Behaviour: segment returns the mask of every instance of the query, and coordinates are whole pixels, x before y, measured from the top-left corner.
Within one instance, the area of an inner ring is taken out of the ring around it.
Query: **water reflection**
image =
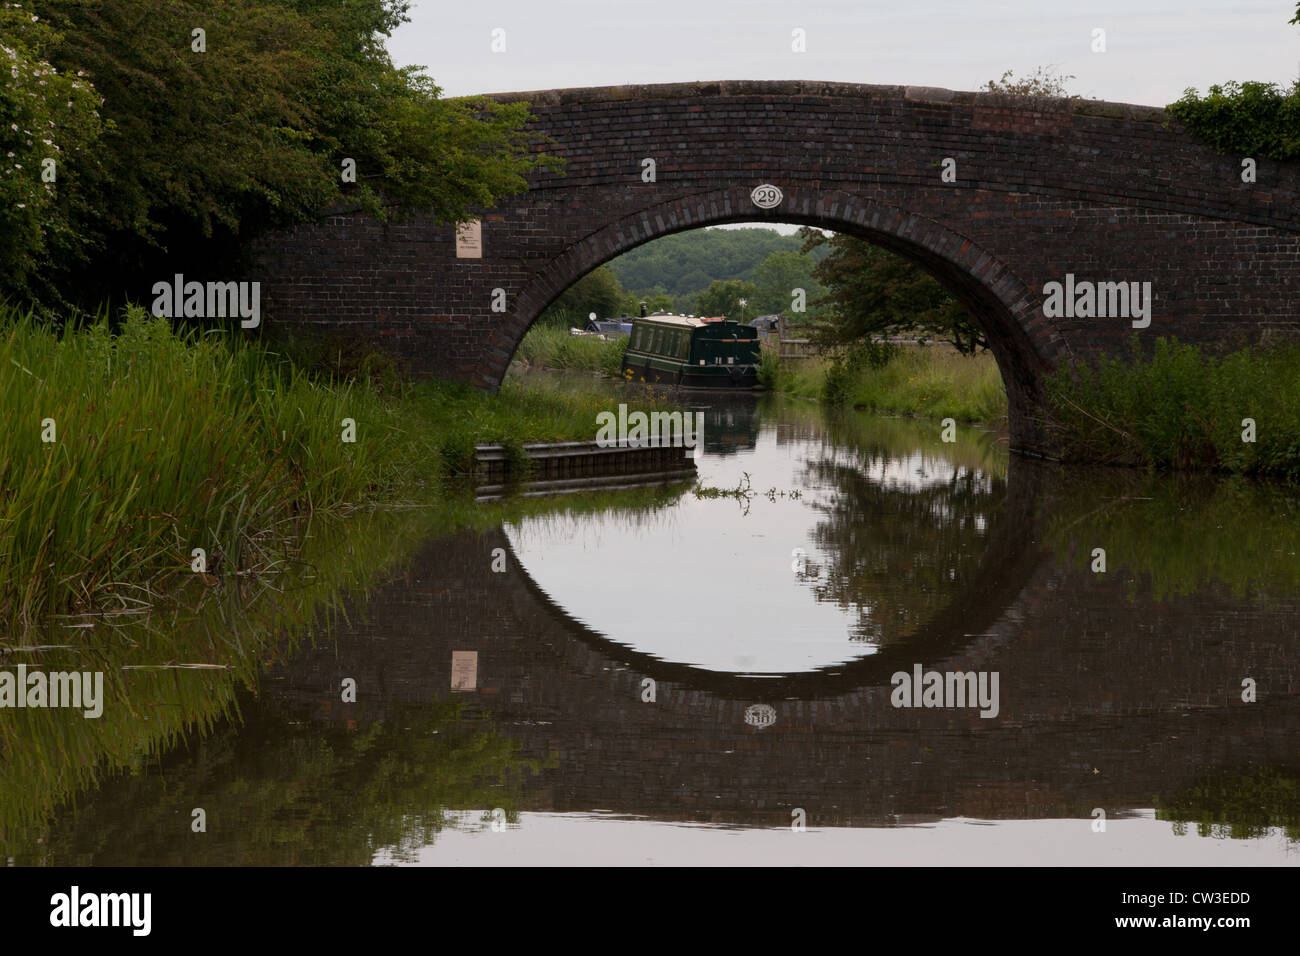
[[[640,654],[664,661],[732,674],[775,675],[830,670],[918,633],[966,590],[987,586],[980,570],[1000,529],[1006,498],[1005,461],[990,434],[972,434],[956,449],[921,428],[863,415],[839,419],[831,433],[818,429],[815,413],[791,408],[773,415],[751,449],[701,458],[700,482],[719,489],[750,488],[746,501],[686,495],[649,519],[620,524],[607,515],[541,516],[506,526],[508,539],[532,581],[573,618]],[[755,417],[755,404],[728,404],[706,418],[706,429]]]
[[[994,436],[969,434],[946,446],[933,425],[853,418],[828,422],[806,407],[755,405],[753,445],[701,457],[702,482],[729,489],[748,471],[756,494],[747,514],[735,499],[698,497],[683,489],[615,508],[554,503],[427,539],[316,641],[284,652],[201,741],[142,762],[64,808],[36,840],[8,843],[20,862],[381,862],[492,858],[514,833],[560,833],[573,856],[595,858],[630,826],[629,854],[655,844],[654,822],[751,828],[734,843],[777,863],[803,852],[769,840],[800,809],[812,830],[891,827],[860,844],[896,861],[948,854],[945,861],[1028,862],[1019,846],[1067,846],[1068,861],[1117,852],[1128,862],[1219,860],[1208,837],[1233,837],[1255,862],[1294,862],[1300,807],[1300,595],[1293,493],[1255,483],[1175,480],[1121,471],[1075,472],[1004,456]],[[968,709],[898,709],[890,705],[890,673],[913,665],[1001,674],[1001,710],[991,721]],[[191,806],[212,807],[206,848],[185,835]],[[452,653],[476,655],[468,691],[453,691]],[[773,709],[770,727],[745,721],[755,703]],[[691,830],[693,854],[708,861],[706,831]],[[1112,821],[1104,838],[1091,832],[1096,809]],[[355,679],[357,702],[340,703],[339,686]],[[968,828],[960,819],[1024,822]],[[1106,549],[1106,571],[1093,571],[1096,548]],[[802,570],[790,567],[795,547],[807,552]]]

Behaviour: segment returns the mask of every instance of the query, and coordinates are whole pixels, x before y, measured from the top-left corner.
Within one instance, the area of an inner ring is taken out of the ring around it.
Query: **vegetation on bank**
[[[951,417],[961,422],[999,425],[1007,415],[1006,393],[997,364],[988,351],[966,356],[944,345],[900,346],[869,343],[823,356],[781,362],[774,347],[764,346],[758,384],[772,391],[817,401],[833,407],[937,419]],[[572,336],[561,330],[535,325],[522,340],[512,368],[522,370],[538,368],[589,372],[618,377],[627,340]]]
[[[514,362],[522,367],[595,372],[614,377],[619,377],[628,339],[620,338],[607,340],[596,336],[573,336],[565,329],[544,326],[540,323],[533,326],[524,337],[514,357]]]
[[[1104,357],[1094,366],[1059,370],[1048,384],[1052,435],[1065,460],[1135,465],[1166,469],[1206,468],[1241,474],[1279,477],[1300,481],[1300,346],[1290,344],[1271,349],[1242,349],[1217,358],[1194,346],[1161,337],[1150,356],[1141,355],[1135,338],[1131,357]]]
[[[1007,395],[996,362],[988,351],[969,357],[943,345],[887,347],[867,345],[831,356],[779,363],[772,352],[764,352],[765,366],[761,380],[778,392],[820,401],[830,406],[856,409],[886,414],[941,419],[950,417],[958,421],[994,426],[1006,419]]]
[[[0,438],[0,620],[35,620],[45,615],[137,599],[148,602],[151,587],[170,573],[189,573],[195,547],[205,549],[210,570],[253,575],[275,563],[276,550],[297,518],[306,513],[327,514],[416,496],[434,480],[470,471],[476,442],[499,441],[516,448],[522,441],[589,438],[609,397],[593,382],[587,392],[508,387],[491,397],[465,386],[434,382],[383,391],[366,378],[342,381],[309,371],[266,348],[240,345],[229,334],[177,332],[170,323],[130,307],[115,331],[106,317],[81,328],[55,332],[12,310],[0,316],[0,417],[8,424]]]

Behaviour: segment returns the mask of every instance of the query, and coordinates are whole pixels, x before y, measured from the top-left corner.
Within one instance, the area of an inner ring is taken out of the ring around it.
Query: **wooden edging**
[[[480,499],[500,496],[507,488],[515,487],[519,494],[531,495],[559,493],[596,488],[639,487],[651,484],[688,480],[695,475],[693,449],[669,446],[606,446],[593,441],[576,442],[530,443],[521,446],[526,463],[526,475],[515,474],[518,458],[501,444],[480,444],[475,448],[475,478]]]

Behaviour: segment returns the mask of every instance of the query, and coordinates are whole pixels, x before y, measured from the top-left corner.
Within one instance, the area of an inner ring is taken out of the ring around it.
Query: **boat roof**
[[[634,321],[650,321],[675,325],[686,327],[698,327],[706,324],[703,319],[683,316],[661,315],[650,315],[652,316],[639,317]]]

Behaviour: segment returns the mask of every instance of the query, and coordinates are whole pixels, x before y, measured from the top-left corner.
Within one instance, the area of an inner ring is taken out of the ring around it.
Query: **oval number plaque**
[[[745,711],[744,719],[747,724],[760,728],[765,728],[774,724],[777,719],[777,714],[774,708],[765,704],[753,704]]]
[[[783,194],[780,188],[771,184],[763,184],[755,188],[751,194],[751,201],[760,208],[770,209],[779,205],[783,199]]]

